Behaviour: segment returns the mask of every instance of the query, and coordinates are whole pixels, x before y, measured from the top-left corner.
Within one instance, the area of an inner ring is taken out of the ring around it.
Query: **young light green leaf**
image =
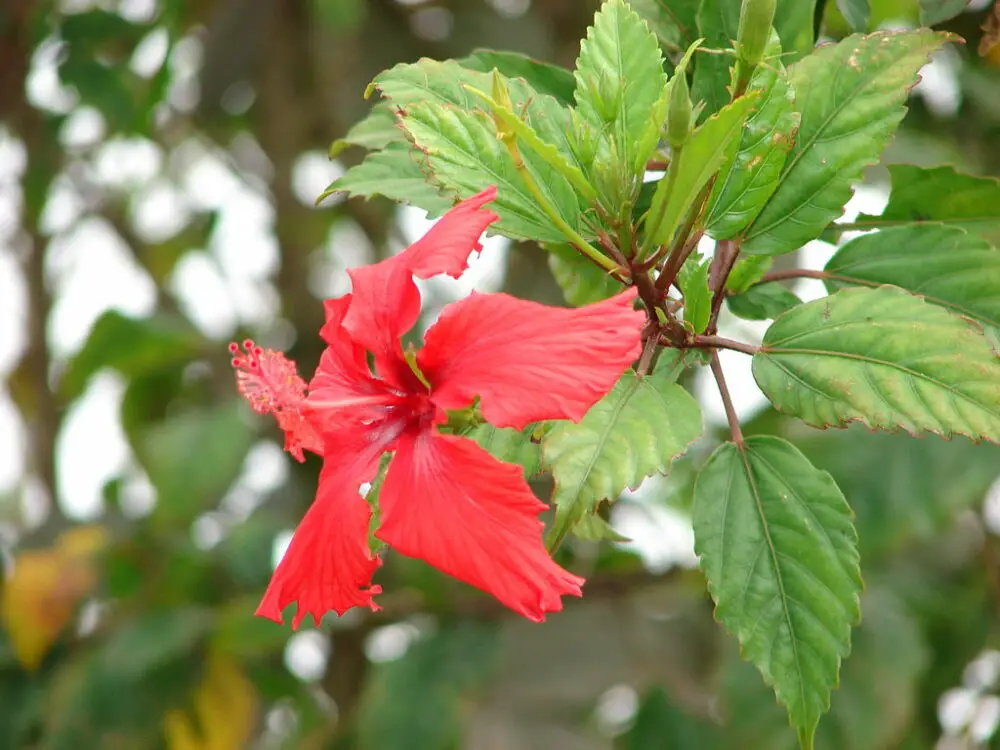
[[[910,87],[917,81],[917,71],[927,62],[929,54],[954,36],[922,29],[898,32],[880,32],[867,36],[854,35],[836,44],[822,47],[790,68],[789,81],[796,94],[796,107],[802,116],[799,130],[781,176],[781,183],[745,235],[743,250],[755,254],[775,255],[792,251],[819,236],[828,223],[839,215],[851,194],[851,184],[859,179],[865,166],[876,163],[886,143],[905,113],[905,101]]]
[[[480,49],[457,61],[462,67],[487,74],[496,69],[508,79],[522,78],[537,92],[551,96],[564,105],[571,106],[574,102],[575,79],[570,71],[562,67],[539,61],[515,52]]]
[[[610,127],[617,145],[617,154],[624,169],[635,174],[642,174],[645,164],[636,165],[637,148],[653,110],[666,84],[662,55],[656,39],[642,19],[622,0],[608,0],[601,8],[581,45],[575,73],[577,83],[575,94],[578,110],[588,122],[599,128]]]
[[[420,163],[422,154],[405,142],[391,143],[386,148],[369,153],[361,163],[351,168],[327,187],[317,199],[317,205],[333,194],[343,192],[352,197],[370,198],[374,196],[381,196],[398,202],[411,204],[425,210],[433,217],[440,216],[453,205],[453,201],[442,195],[436,187],[430,183],[430,169]]]
[[[329,150],[329,158],[334,159],[347,148],[351,146],[357,146],[370,150],[383,148],[394,142],[406,143],[403,132],[399,127],[397,119],[390,106],[387,102],[380,102],[375,105],[367,116],[352,126],[344,137],[334,141]]]
[[[691,268],[688,273],[678,275],[678,280],[684,299],[684,319],[693,329],[696,334],[703,333],[707,328],[711,312],[711,303],[712,295],[709,285],[709,275],[710,261],[706,259],[699,262],[689,261],[685,264],[685,268]]]
[[[863,32],[867,31],[869,23],[869,19],[871,11],[869,0],[837,0],[837,7],[843,15],[853,31]]]
[[[899,164],[889,166],[892,188],[888,205],[880,216],[863,214],[849,228],[867,229],[893,226],[906,223],[940,222],[966,229],[970,232],[985,237],[996,245],[1000,245],[1000,178],[982,177],[960,173],[950,166],[927,168]]]
[[[768,62],[757,67],[752,77],[748,90],[761,92],[761,98],[748,118],[740,139],[732,143],[731,151],[716,181],[710,198],[706,228],[709,234],[718,239],[728,239],[736,235],[753,221],[776,189],[799,122],[799,113],[794,111],[794,94],[778,58],[782,50],[775,34],[767,50]]]
[[[962,318],[896,287],[844,289],[828,297],[796,307],[779,317],[766,332],[760,351],[753,358],[753,375],[763,392],[778,410],[792,415],[815,427],[842,426],[857,420],[871,427],[915,433],[929,431],[948,437],[954,434],[1000,443],[1000,363],[983,334]]]
[[[655,373],[641,378],[628,370],[609,393],[589,410],[580,423],[562,422],[555,425],[542,441],[542,464],[551,470],[556,484],[553,499],[556,509],[556,520],[550,536],[550,546],[557,544],[583,516],[592,513],[603,500],[615,501],[626,488],[636,488],[649,474],[667,472],[672,461],[703,433],[701,411],[695,399],[676,382],[680,356],[676,349],[663,353]]]
[[[738,136],[749,112],[757,100],[758,94],[748,94],[725,107],[698,127],[679,153],[676,179],[672,187],[667,179],[661,179],[654,194],[650,210],[646,219],[646,226],[652,237],[652,244],[659,245],[670,242],[679,225],[701,191],[723,163],[729,143]]]
[[[920,10],[920,24],[926,26],[930,26],[938,24],[962,13],[969,4],[969,0],[919,0]]]
[[[877,286],[891,284],[922,296],[927,300],[972,319],[984,326],[1000,325],[1000,251],[981,238],[956,227],[930,223],[921,225],[901,225],[857,237],[841,247],[825,266],[827,287],[832,291],[847,285]]]
[[[554,145],[544,142],[532,128],[516,113],[502,102],[475,88],[467,86],[470,91],[487,104],[490,110],[512,137],[521,142],[574,187],[585,200],[592,202],[596,200],[596,191],[579,168],[574,164]],[[505,81],[501,76],[500,81]]]
[[[785,286],[777,282],[772,282],[754,286],[742,294],[727,297],[727,302],[734,315],[749,320],[764,320],[777,318],[781,314],[797,305],[801,304],[801,300]]]
[[[545,242],[560,242],[566,239],[557,225],[538,209],[537,202],[525,184],[509,151],[497,138],[495,124],[482,110],[469,112],[455,107],[438,105],[430,102],[413,102],[407,106],[404,124],[414,144],[425,153],[436,181],[465,199],[492,184],[498,185],[498,198],[491,206],[501,218],[494,227],[508,236]],[[578,231],[584,231],[580,224],[581,207],[575,191],[565,180],[541,159],[529,153],[523,153],[522,158],[549,201],[569,225]]]
[[[754,664],[785,706],[803,748],[812,749],[815,730],[821,715],[829,708],[831,689],[837,685],[841,660],[850,652],[850,629],[859,619],[858,597],[862,587],[856,537],[849,506],[829,474],[815,468],[793,445],[775,436],[753,436],[740,444],[726,443],[717,449],[698,475],[692,512],[696,547],[716,608],[716,617],[739,639],[743,658]]]
[[[531,425],[522,431],[511,428],[500,428],[487,424],[482,424],[469,431],[465,436],[473,440],[500,461],[516,464],[523,468],[527,480],[541,473],[540,460],[540,446],[530,439],[536,425]]]
[[[607,272],[597,266],[590,260],[570,246],[563,244],[547,246],[549,267],[567,302],[574,307],[594,303],[608,298],[623,290],[622,284]]]

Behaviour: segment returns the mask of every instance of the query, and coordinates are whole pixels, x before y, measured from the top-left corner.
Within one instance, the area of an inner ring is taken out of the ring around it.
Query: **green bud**
[[[491,98],[500,106],[512,112],[515,111],[514,107],[506,81],[496,68],[494,68],[491,75]],[[498,116],[495,113],[493,117],[497,132],[498,139],[502,141],[512,141],[516,139],[516,136],[508,125]]]
[[[689,137],[695,119],[686,74],[687,66],[693,54],[703,40],[699,39],[690,46],[681,60],[675,68],[674,75],[666,86],[669,90],[668,97],[666,140],[669,146],[673,149],[682,147]]]
[[[669,84],[670,90],[667,122],[666,141],[672,149],[680,148],[688,140],[693,120],[693,108],[690,96],[690,92],[685,72],[680,70]]]
[[[617,119],[620,100],[622,94],[620,82],[602,71],[598,77],[588,76],[583,83],[588,92],[589,98],[600,117],[606,122],[611,123]]]
[[[764,57],[766,47],[770,38],[772,24],[774,19],[777,0],[743,0],[741,9],[736,50],[739,59],[752,68],[757,66]]]

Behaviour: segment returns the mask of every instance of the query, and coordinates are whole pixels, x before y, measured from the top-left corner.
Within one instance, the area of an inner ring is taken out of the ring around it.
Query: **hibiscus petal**
[[[444,572],[491,594],[511,609],[534,621],[544,620],[545,613],[562,610],[562,595],[580,596],[584,580],[562,569],[549,557],[542,542],[543,525],[537,516],[547,507],[532,494],[519,467],[500,462],[469,439],[427,432],[402,436],[380,493],[381,526],[375,535],[404,555],[422,559]]]
[[[493,212],[482,209],[483,205],[495,199],[496,188],[492,187],[460,203],[446,213],[422,238],[398,255],[378,263],[349,270],[353,298],[342,321],[343,328],[354,341],[373,353],[379,375],[400,388],[416,387],[415,378],[402,357],[399,339],[416,324],[420,309],[420,295],[412,277],[426,278],[443,273],[457,277],[466,270],[470,254],[481,249],[480,238],[486,227],[498,218]]]
[[[551,307],[501,294],[475,294],[448,306],[425,336],[425,344],[417,359],[420,368],[432,386],[432,399],[442,409],[458,409],[466,406],[479,395],[484,416],[493,426],[522,428],[533,421],[562,418],[578,421],[595,402],[608,392],[626,368],[641,352],[640,334],[646,319],[644,313],[633,309],[634,288],[607,300],[575,309]]]
[[[372,441],[368,435],[359,433],[355,435],[344,434],[342,444],[335,447],[328,441],[328,456],[321,471],[316,499],[302,520],[273,576],[256,614],[283,624],[282,610],[295,601],[298,606],[292,625],[296,630],[306,615],[311,614],[317,627],[325,613],[332,609],[341,615],[355,606],[365,606],[379,610],[372,597],[382,591],[370,582],[381,561],[369,551],[369,531],[372,513],[368,503],[357,492],[359,485],[374,478],[384,446]]]

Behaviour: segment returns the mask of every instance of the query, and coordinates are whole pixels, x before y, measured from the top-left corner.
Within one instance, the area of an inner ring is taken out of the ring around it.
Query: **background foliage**
[[[589,578],[585,598],[540,627],[512,618],[492,601],[414,561],[390,556],[383,574],[383,612],[328,619],[321,630],[297,635],[251,615],[271,572],[276,533],[293,527],[312,498],[317,466],[276,460],[275,434],[236,402],[225,341],[251,334],[311,367],[319,357],[320,297],[341,292],[344,267],[385,257],[404,242],[396,205],[384,199],[312,202],[339,169],[360,162],[361,150],[400,138],[387,117],[350,130],[370,107],[360,96],[374,76],[400,62],[465,57],[478,48],[515,50],[571,67],[597,3],[572,0],[269,0],[7,1],[0,10],[0,159],[3,333],[11,342],[3,393],[17,418],[19,442],[0,454],[12,482],[0,490],[5,569],[0,615],[0,748],[236,748],[580,748],[792,748],[796,739],[772,694],[718,627],[686,539],[694,473],[725,435],[716,427],[673,470],[618,506],[621,531],[650,541],[642,550],[574,541],[560,554]],[[866,587],[861,625],[816,746],[873,750],[988,747],[1000,716],[996,615],[1000,606],[999,505],[987,495],[1000,470],[996,447],[866,432],[809,430],[766,409],[743,425],[757,454],[787,436],[816,467],[831,472],[856,514]],[[968,40],[939,57],[923,96],[918,94],[885,159],[888,164],[953,165],[972,174],[1000,174],[1000,52],[976,56],[989,7],[981,3],[941,25]],[[83,511],[69,502],[80,479],[65,467],[99,460],[110,448],[101,440],[67,441],[74,415],[109,376],[118,386],[115,410],[129,450],[99,498]],[[604,294],[574,268],[575,254],[547,256],[528,242],[500,256],[505,290],[550,304],[581,303]],[[831,39],[846,36],[851,24],[930,23],[952,16],[954,1],[854,0],[818,6],[813,19]],[[695,17],[691,0],[633,0],[669,52],[687,47],[666,17]],[[359,192],[401,197],[424,181],[375,163]],[[860,238],[838,252],[826,270],[846,277],[878,279]],[[111,262],[132,267],[151,304],[122,305],[111,282]],[[966,196],[955,177],[955,226],[970,218],[962,207],[996,210],[989,196]],[[790,29],[808,26],[810,2],[779,3],[778,19]],[[787,288],[733,303],[759,306],[764,318],[789,305]],[[692,83],[695,99],[718,96],[720,73],[704,65]],[[904,165],[869,170],[871,185],[913,185]],[[383,95],[419,99],[399,70],[378,80]],[[974,268],[979,243],[933,227]],[[71,303],[67,278],[73,268],[89,270],[83,302]],[[514,195],[507,232],[538,218]],[[545,95],[569,102],[575,82],[554,76]],[[738,2],[704,1],[726,18],[738,16]],[[488,71],[494,58],[477,52],[466,68]],[[553,444],[572,463],[574,433]],[[966,315],[996,321],[987,299]],[[322,167],[329,143],[342,137],[333,167]],[[668,433],[649,466],[670,460]],[[912,254],[925,235],[897,239]],[[210,304],[214,294],[232,301],[222,312]],[[59,333],[78,316],[76,339]],[[779,258],[778,270],[799,262],[795,255]],[[455,291],[430,288],[440,302]]]

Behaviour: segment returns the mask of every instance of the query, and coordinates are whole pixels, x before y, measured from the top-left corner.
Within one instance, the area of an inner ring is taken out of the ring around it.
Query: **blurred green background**
[[[313,495],[319,462],[295,463],[281,453],[277,432],[237,399],[226,342],[247,336],[290,353],[307,375],[320,357],[321,299],[348,291],[345,268],[388,256],[426,228],[422,213],[383,202],[312,201],[329,182],[364,155],[355,148],[328,162],[326,148],[368,110],[361,93],[375,74],[397,62],[462,56],[479,47],[510,49],[571,66],[596,0],[3,0],[0,4],[0,546],[5,575],[0,603],[0,748],[225,750],[251,748],[402,750],[636,750],[793,749],[796,741],[771,693],[717,625],[693,558],[687,510],[694,471],[725,433],[708,402],[709,434],[667,479],[652,481],[616,506],[613,522],[635,543],[601,547],[576,541],[561,553],[564,564],[589,578],[584,597],[540,626],[517,619],[497,603],[415,561],[390,554],[380,574],[382,611],[335,618],[299,633],[252,616],[275,562]],[[805,430],[765,410],[745,367],[738,388],[747,431],[789,435],[817,465],[833,473],[857,513],[866,582],[863,622],[817,741],[822,750],[954,750],[998,746],[1000,532],[1000,451],[994,447],[867,433]],[[1000,174],[1000,53],[976,55],[989,2],[976,2],[945,26],[969,40],[933,61],[886,161],[952,165],[976,174]],[[482,261],[462,282],[423,285],[430,313],[473,286],[563,305],[539,247],[490,240]],[[917,0],[873,0],[873,26],[915,23]],[[816,15],[826,37],[847,34],[832,1]],[[862,198],[885,201],[885,172],[873,168]],[[830,246],[816,242],[790,264],[829,254]],[[651,11],[671,0],[635,0]]]

